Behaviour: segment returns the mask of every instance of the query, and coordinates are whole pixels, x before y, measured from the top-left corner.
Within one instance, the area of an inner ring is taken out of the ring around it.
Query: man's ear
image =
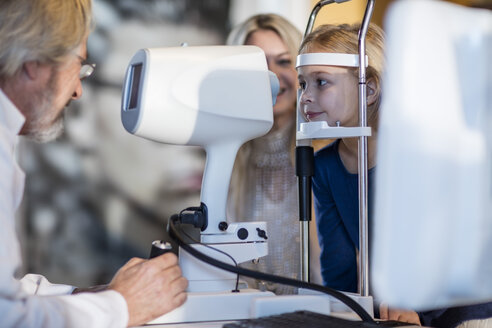
[[[39,69],[40,71],[40,66],[39,62],[35,61],[28,61],[23,63],[23,71],[27,78],[31,80],[35,80],[39,75],[40,74]]]
[[[369,78],[366,85],[367,87],[367,105],[369,106],[375,103],[378,99],[380,95],[380,91],[374,78]]]

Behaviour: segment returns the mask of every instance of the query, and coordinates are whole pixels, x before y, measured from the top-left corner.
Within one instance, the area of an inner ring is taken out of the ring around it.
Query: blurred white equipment
[[[258,48],[250,46],[234,47],[183,47],[139,50],[131,59],[125,80],[121,115],[124,127],[129,132],[148,139],[170,144],[202,146],[207,152],[207,160],[201,195],[201,201],[207,205],[209,220],[207,227],[203,231],[203,235],[216,234],[222,236],[227,233],[219,228],[219,222],[225,221],[226,203],[230,176],[238,148],[245,142],[268,132],[273,124],[272,99],[275,99],[278,89],[278,81],[274,73],[269,73],[263,52]]]
[[[483,301],[492,299],[492,64],[492,14],[489,10],[473,9],[438,1],[407,0],[397,2],[392,6],[386,19],[387,43],[387,75],[385,80],[380,124],[376,192],[376,201],[371,270],[376,295],[391,305],[416,309],[425,309]]]

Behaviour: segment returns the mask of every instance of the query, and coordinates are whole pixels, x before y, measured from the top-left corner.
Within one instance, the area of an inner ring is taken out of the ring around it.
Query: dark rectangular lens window
[[[131,68],[131,74],[130,97],[128,107],[129,110],[134,109],[137,107],[138,103],[139,92],[141,75],[143,65],[140,63],[141,64],[132,65]]]

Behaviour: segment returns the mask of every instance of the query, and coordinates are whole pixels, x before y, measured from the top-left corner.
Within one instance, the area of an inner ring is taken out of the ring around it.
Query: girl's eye
[[[305,82],[301,81],[299,81],[299,85],[302,90],[305,90],[306,84]]]

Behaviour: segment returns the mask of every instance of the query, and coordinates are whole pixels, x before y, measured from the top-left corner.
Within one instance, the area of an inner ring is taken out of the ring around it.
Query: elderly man
[[[182,275],[175,255],[167,254],[148,260],[134,258],[121,268],[110,283],[99,292],[87,292],[73,293],[75,287],[51,284],[42,276],[30,274],[18,281],[14,276],[21,262],[18,240],[15,233],[14,214],[21,200],[24,184],[24,175],[15,160],[14,149],[18,135],[24,135],[41,143],[57,137],[63,129],[63,110],[70,100],[80,98],[82,94],[81,80],[92,73],[94,66],[86,63],[86,43],[92,22],[91,0],[1,0],[0,5],[0,216],[0,327],[121,327],[139,325],[155,318],[183,304],[186,298],[187,281]]]

